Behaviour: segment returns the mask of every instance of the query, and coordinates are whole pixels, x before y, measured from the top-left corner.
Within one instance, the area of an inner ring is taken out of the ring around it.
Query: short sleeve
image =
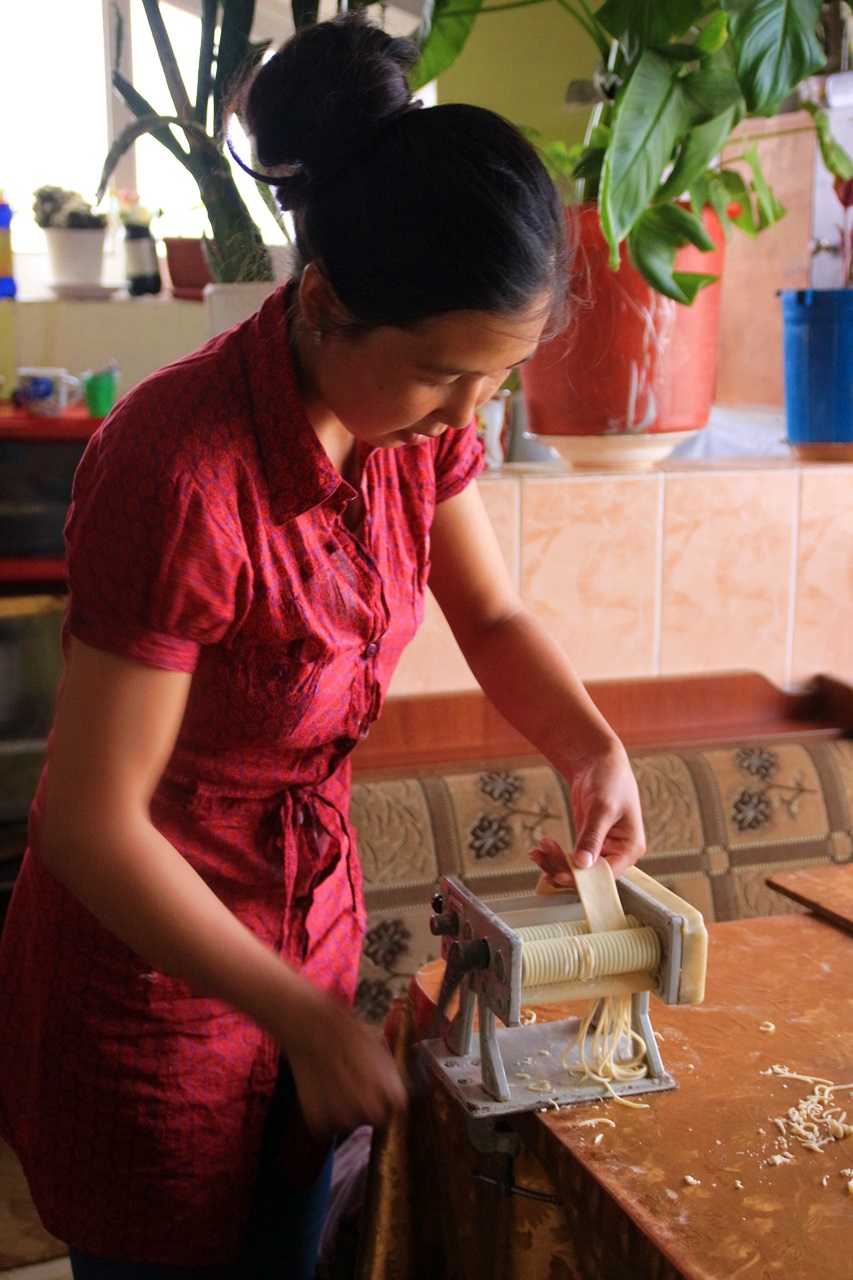
[[[438,438],[435,457],[436,502],[442,502],[459,493],[485,469],[485,448],[477,433],[476,425],[473,420],[463,431],[447,430]]]
[[[227,504],[211,502],[189,474],[167,475],[132,431],[124,433],[114,419],[91,442],[77,471],[66,529],[69,591],[69,633],[88,644],[159,668],[193,672],[201,646],[221,641],[242,611],[251,592],[251,567],[238,522],[227,519]]]

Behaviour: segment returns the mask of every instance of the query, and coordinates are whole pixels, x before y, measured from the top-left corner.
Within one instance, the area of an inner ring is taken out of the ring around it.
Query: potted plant
[[[123,20],[117,6],[113,6],[112,85],[135,118],[116,138],[105,160],[96,198],[102,200],[119,159],[141,137],[147,134],[158,140],[194,177],[210,223],[212,237],[207,246],[211,278],[224,281],[273,280],[272,264],[262,236],[241,195],[219,142],[227,93],[236,76],[256,64],[267,44],[251,44],[250,36],[255,7],[254,0],[202,0],[200,43],[194,101],[185,87],[157,0],[143,0],[144,10],[174,108],[174,115],[160,115],[130,82],[122,71],[123,45]]]
[[[236,183],[222,144],[224,111],[234,85],[258,63],[271,42],[251,39],[256,0],[200,0],[201,26],[195,93],[192,98],[183,80],[160,9],[160,0],[141,0],[174,108],[174,115],[159,114],[128,80],[122,70],[123,24],[119,9],[113,5],[112,85],[135,119],[116,137],[103,166],[97,199],[102,199],[119,159],[141,137],[148,134],[158,140],[195,179],[211,227],[211,238],[204,241],[203,279],[192,283],[198,297],[206,279],[219,282],[274,282],[273,259]],[[292,0],[291,12],[295,29],[318,21],[319,0]],[[259,189],[272,216],[287,233],[269,187],[259,184]],[[165,241],[171,269],[174,253],[186,246]],[[195,268],[200,258],[196,249]]]
[[[713,366],[706,357],[715,351],[723,241],[734,225],[752,236],[775,223],[785,213],[764,178],[756,146],[743,148],[748,177],[718,161],[723,147],[743,119],[772,115],[826,60],[818,37],[822,0],[607,0],[594,9],[584,0],[556,0],[593,41],[600,59],[592,80],[570,89],[595,100],[584,142],[572,149],[559,142],[542,147],[544,157],[571,178],[570,201],[581,209],[571,217],[585,258],[588,296],[569,357],[549,343],[525,369],[523,379],[531,427],[535,432],[637,434],[694,429],[707,423],[713,391]],[[413,73],[414,86],[451,66],[464,47],[474,21],[487,21],[483,0],[435,0],[419,31],[421,58]],[[684,330],[693,329],[706,354],[702,362],[685,355]],[[582,332],[592,333],[593,349],[578,350]],[[503,9],[551,0],[511,0]],[[634,333],[624,340],[616,327],[624,320]],[[602,375],[602,395],[591,384],[597,369]],[[668,376],[674,360],[683,366],[674,379]],[[549,395],[557,383],[558,409]],[[592,319],[600,301],[606,314]],[[689,415],[679,399],[687,393]],[[593,418],[588,405],[600,401]]]
[[[60,292],[96,291],[100,289],[107,218],[106,213],[96,213],[80,193],[51,185],[45,185],[35,190],[33,209],[35,221],[45,234],[54,289]]]

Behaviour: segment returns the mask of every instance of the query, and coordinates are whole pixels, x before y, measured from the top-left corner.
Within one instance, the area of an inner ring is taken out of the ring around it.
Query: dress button
[[[365,650],[365,656],[371,656],[375,655],[378,651],[378,644],[374,642],[370,642],[367,646]]]

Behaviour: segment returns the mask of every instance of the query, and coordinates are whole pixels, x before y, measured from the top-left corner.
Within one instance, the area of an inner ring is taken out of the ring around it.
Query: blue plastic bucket
[[[816,443],[847,443],[853,441],[853,290],[794,290],[781,292],[784,326],[784,381],[788,442],[793,446]]]

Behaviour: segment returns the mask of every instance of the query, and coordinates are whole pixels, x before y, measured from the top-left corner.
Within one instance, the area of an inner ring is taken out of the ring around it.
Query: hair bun
[[[236,111],[253,145],[258,164],[271,171],[290,166],[293,171],[276,179],[278,199],[284,208],[297,208],[311,184],[333,175],[342,166],[349,165],[365,144],[366,137],[375,127],[405,111],[413,103],[405,73],[418,57],[415,46],[407,39],[391,37],[369,21],[359,10],[304,28],[279,49],[275,55],[260,67],[238,96]]]

